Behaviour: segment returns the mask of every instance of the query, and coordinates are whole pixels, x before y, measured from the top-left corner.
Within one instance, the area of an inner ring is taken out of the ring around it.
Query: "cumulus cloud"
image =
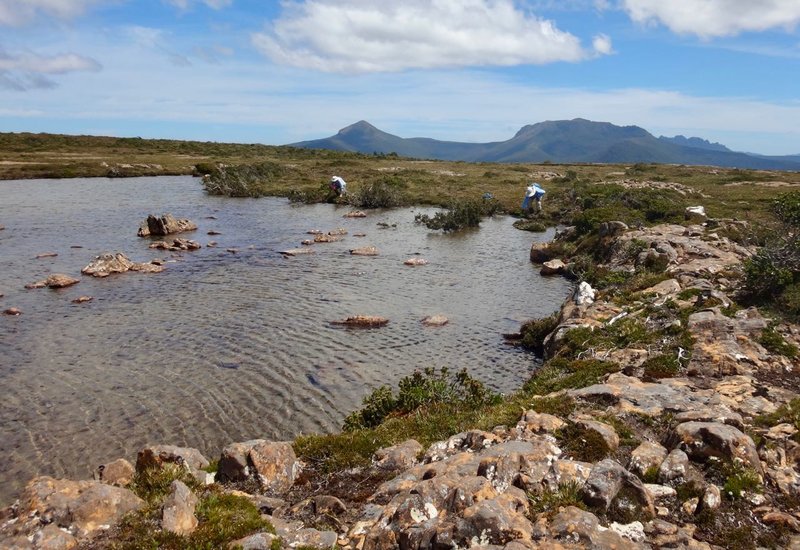
[[[52,16],[62,19],[69,19],[81,14],[92,5],[100,3],[104,0],[0,0],[0,25],[17,26],[27,23],[41,15]]]
[[[259,51],[276,63],[330,72],[356,73],[398,71],[414,68],[447,68],[467,66],[507,66],[525,64],[542,64],[560,61],[577,62],[603,52],[585,50],[576,36],[558,29],[553,22],[518,9],[512,0],[407,0],[403,2],[380,3],[364,0],[306,0],[284,4],[285,13],[264,32],[252,34],[252,42]],[[604,47],[611,44],[601,41],[599,45]]]
[[[46,89],[56,87],[57,83],[45,75],[54,75],[80,71],[99,71],[102,67],[96,60],[86,57],[71,53],[52,56],[43,56],[28,52],[15,55],[11,55],[0,49],[0,87],[17,91],[23,91],[33,89]]]
[[[734,35],[748,31],[762,31],[775,28],[784,28],[789,29],[800,23],[800,2],[794,0],[623,0],[623,8],[634,21],[641,23],[660,23],[677,33],[692,34],[705,38],[709,38]]]

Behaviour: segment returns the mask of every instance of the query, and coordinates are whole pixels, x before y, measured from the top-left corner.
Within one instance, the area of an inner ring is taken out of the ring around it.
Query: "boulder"
[[[655,516],[655,510],[652,496],[638,477],[625,469],[617,462],[611,459],[604,459],[594,465],[589,476],[581,490],[581,494],[585,503],[591,506],[597,506],[607,510],[617,501],[619,496],[627,502],[618,503],[627,509],[632,505],[638,508],[643,517],[651,518]]]
[[[337,235],[325,234],[318,234],[314,236],[313,241],[315,243],[328,243],[340,241],[341,237]]]
[[[88,302],[93,300],[93,296],[82,295],[72,300],[72,303],[79,304]]]
[[[738,459],[758,473],[762,473],[761,465],[757,451],[752,439],[735,427],[716,422],[686,422],[677,426],[669,437],[669,446],[681,448],[691,459],[703,461],[712,457],[730,461]]]
[[[134,467],[127,459],[121,458],[111,462],[100,465],[95,472],[95,479],[107,484],[124,487],[130,484],[136,472]]]
[[[549,249],[550,247],[549,243],[545,242],[534,242],[531,247],[530,252],[530,262],[537,264],[541,264],[552,259],[552,255]]]
[[[662,445],[653,442],[645,441],[632,451],[628,469],[640,477],[644,477],[648,471],[657,470],[667,456],[667,451]]]
[[[137,453],[136,472],[142,472],[148,469],[160,469],[169,464],[177,465],[184,468],[189,472],[201,479],[206,477],[200,473],[209,466],[209,462],[197,449],[180,447],[169,445],[155,445],[144,448]]]
[[[100,278],[109,276],[114,273],[123,273],[129,271],[136,271],[148,273],[155,273],[163,271],[165,267],[149,263],[136,263],[131,261],[123,253],[104,253],[94,258],[95,259],[80,271],[84,274]]]
[[[45,284],[48,288],[55,289],[64,288],[79,283],[79,279],[74,278],[63,274],[52,274],[46,278]]]
[[[45,476],[32,479],[21,493],[18,513],[18,517],[31,517],[35,515],[43,522],[70,529],[79,538],[86,538],[116,522],[129,512],[140,509],[146,503],[127,489],[112,486],[96,481],[81,481],[59,480]]]
[[[275,493],[285,492],[292,486],[299,472],[300,466],[290,442],[275,442],[259,439],[237,443],[233,443],[224,448],[220,458],[217,477],[221,480],[234,482],[249,479],[255,479],[264,491]]]
[[[249,459],[262,490],[278,493],[287,491],[293,484],[299,472],[299,463],[290,442],[273,442],[265,441],[251,447],[249,454]]]
[[[21,310],[15,307],[11,307],[6,309],[2,312],[6,315],[13,316],[18,316],[22,314]]]
[[[139,237],[156,236],[165,236],[174,233],[189,231],[197,229],[197,225],[193,222],[187,219],[177,219],[169,213],[167,213],[159,217],[154,215],[149,215],[140,225],[137,233]]]
[[[180,535],[189,535],[197,528],[198,520],[195,514],[195,509],[199,501],[196,495],[180,480],[174,480],[170,487],[170,493],[165,499],[162,510],[162,528],[167,531]]]
[[[566,264],[562,260],[558,259],[555,259],[544,262],[540,270],[540,274],[545,276],[562,274],[566,268]]]
[[[568,506],[559,512],[549,524],[549,534],[556,539],[566,542],[569,548],[603,548],[623,550],[646,548],[645,546],[624,538],[613,530],[603,527],[596,516],[590,512],[582,510],[573,506]],[[554,546],[551,548],[565,548],[561,546]],[[577,541],[578,545],[573,546]]]
[[[688,455],[680,449],[673,449],[665,458],[658,468],[658,480],[663,483],[670,482],[679,482],[687,477],[690,464]]]
[[[348,218],[363,218],[368,216],[365,212],[358,210],[354,211],[351,211],[343,215],[343,217]]]

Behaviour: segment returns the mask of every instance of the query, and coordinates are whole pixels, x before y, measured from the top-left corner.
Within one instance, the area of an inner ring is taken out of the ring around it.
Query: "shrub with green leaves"
[[[520,344],[525,348],[533,351],[540,356],[543,352],[544,339],[558,326],[558,315],[555,313],[547,317],[528,321],[523,324],[520,329]]]
[[[257,197],[267,195],[267,185],[285,175],[285,169],[275,162],[263,162],[256,164],[248,164],[233,166],[229,166],[221,164],[217,165],[203,177],[203,185],[206,192],[211,195],[220,195],[232,197]],[[207,170],[209,166],[202,166]]]
[[[353,430],[374,427],[380,424],[390,416],[403,415],[438,404],[456,405],[462,408],[473,409],[497,402],[501,397],[490,391],[480,382],[469,375],[465,368],[453,375],[448,368],[443,368],[437,373],[435,368],[427,368],[422,371],[416,371],[400,381],[397,395],[387,386],[380,387],[363,399],[363,408],[352,413],[345,419],[343,430]]]
[[[766,303],[779,305],[784,312],[791,316],[800,316],[800,191],[794,191],[781,195],[772,202],[771,210],[776,220],[776,227],[769,233],[766,241],[757,254],[745,261],[744,268],[745,273],[744,286],[746,292],[753,299]]]
[[[415,222],[424,225],[430,229],[448,232],[458,231],[470,227],[478,227],[482,218],[497,212],[498,202],[491,200],[478,201],[474,200],[457,200],[450,203],[445,210],[435,213],[432,217],[425,214],[416,214]]]
[[[363,208],[387,208],[401,206],[407,204],[408,200],[404,192],[405,186],[402,182],[394,178],[385,176],[380,179],[363,185],[355,190],[347,196],[348,203],[356,207]]]

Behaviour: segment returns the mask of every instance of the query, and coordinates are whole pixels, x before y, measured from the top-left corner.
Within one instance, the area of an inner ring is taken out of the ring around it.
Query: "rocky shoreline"
[[[800,444],[796,443],[798,410],[797,358],[770,351],[761,343],[765,331],[776,331],[788,345],[800,345],[799,327],[770,321],[757,308],[737,309],[732,300],[743,261],[755,252],[726,238],[739,222],[707,220],[703,223],[631,229],[620,222],[604,223],[593,246],[604,250],[605,266],[614,272],[632,274],[649,265],[653,284],[620,294],[618,285],[598,290],[580,284],[539,339],[546,364],[532,382],[547,389],[531,393],[515,423],[459,433],[425,447],[413,439],[376,451],[371,465],[313,477],[290,442],[252,441],[233,443],[221,451],[215,471],[198,451],[161,444],[140,450],[135,465],[122,458],[100,467],[93,481],[71,481],[40,477],[29,482],[17,503],[0,512],[0,545],[4,548],[95,548],[126,547],[126,514],[149,514],[146,524],[152,533],[170,533],[175,547],[191,547],[190,538],[210,516],[200,510],[199,499],[231,497],[257,509],[263,523],[246,536],[228,540],[221,547],[253,549],[284,548],[508,548],[800,548]],[[149,500],[126,487],[142,490],[144,476],[167,476],[163,499]],[[539,264],[559,259],[557,242],[532,246],[531,259]]]

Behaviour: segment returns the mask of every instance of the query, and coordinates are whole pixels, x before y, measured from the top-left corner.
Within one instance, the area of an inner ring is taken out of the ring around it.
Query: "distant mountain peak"
[[[630,163],[643,162],[718,166],[744,168],[790,170],[800,170],[800,159],[791,156],[771,157],[734,152],[723,145],[698,138],[687,138],[683,136],[657,138],[640,126],[619,126],[612,123],[576,118],[571,120],[551,120],[523,126],[510,140],[488,143],[469,143],[421,138],[403,138],[384,132],[363,119],[343,128],[335,136],[292,144],[300,147],[371,153],[395,153],[403,157],[478,162],[505,162]]]

